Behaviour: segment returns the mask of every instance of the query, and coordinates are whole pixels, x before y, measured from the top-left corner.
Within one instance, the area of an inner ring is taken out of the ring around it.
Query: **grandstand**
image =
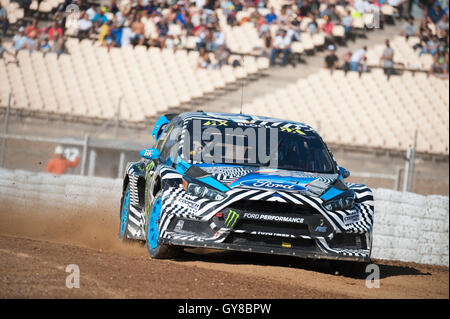
[[[228,53],[226,63],[220,64],[214,47],[210,48],[205,39],[216,34],[202,33],[203,24],[189,28],[172,20],[176,13],[170,5],[157,8],[158,14],[143,14],[139,20],[129,13],[130,22],[143,23],[145,40],[143,45],[106,43],[108,32],[103,27],[114,28],[117,18],[110,8],[103,11],[107,22],[92,28],[82,37],[77,23],[67,23],[63,29],[65,52],[18,49],[16,59],[5,54],[0,60],[0,112],[4,113],[11,92],[11,113],[23,118],[49,120],[66,128],[84,123],[86,131],[94,127],[103,129],[105,123],[120,119],[138,132],[143,132],[140,142],[148,143],[148,128],[161,114],[199,109],[240,113],[243,87],[246,96],[242,109],[244,113],[290,119],[310,124],[334,147],[344,146],[354,150],[385,151],[402,154],[411,147],[416,129],[418,133],[417,150],[421,154],[442,157],[448,164],[449,144],[449,86],[448,77],[443,79],[430,74],[435,61],[431,54],[418,54],[417,46],[423,45],[422,34],[415,34],[406,39],[401,33],[403,22],[397,19],[397,9],[376,1],[362,14],[357,9],[364,0],[351,1],[345,7],[335,1],[317,1],[319,10],[312,15],[300,16],[295,1],[270,0],[264,7],[249,5],[244,0],[242,10],[235,12],[220,1],[214,10],[195,11],[195,2],[186,8],[192,19],[197,14],[211,20],[212,28],[223,35]],[[1,0],[2,6],[7,9],[10,28],[2,44],[7,51],[15,52],[13,36],[37,16],[41,30],[46,30],[68,2],[57,0],[31,1],[29,8],[22,8],[13,0]],[[337,69],[332,72],[321,65],[329,43],[338,46],[338,53],[362,47],[362,42],[368,45],[366,65],[369,71],[361,74]],[[298,40],[290,43],[292,66],[272,66],[269,56],[281,28],[290,30]],[[385,49],[384,39],[389,39],[393,50],[396,74],[387,78],[378,62]],[[272,6],[276,16],[289,22],[267,23]],[[372,28],[376,14],[381,16],[382,29]],[[441,37],[438,24],[431,24],[432,33]],[[175,46],[167,47],[166,38],[178,39]],[[160,20],[168,20],[167,30],[161,29]],[[209,48],[204,57],[198,49],[203,46]],[[200,67],[202,59],[208,60],[208,67]],[[333,20],[332,30],[324,27]],[[350,17],[351,24],[346,24],[345,17]],[[110,2],[100,1],[107,6]]]
[[[172,50],[140,46],[124,48],[113,48],[108,52],[107,48],[94,45],[88,40],[68,39],[66,44],[70,53],[57,58],[56,54],[44,54],[37,52],[30,54],[26,51],[19,51],[18,58],[19,64],[0,61],[0,71],[7,76],[1,79],[0,103],[5,106],[10,90],[13,97],[13,109],[36,115],[60,115],[66,117],[83,117],[95,120],[104,120],[114,116],[116,112],[118,99],[123,97],[121,107],[123,118],[130,122],[142,122],[174,108],[191,103],[195,100],[200,102],[210,94],[214,95],[218,90],[230,88],[240,79],[258,75],[268,67],[268,59],[263,57],[256,58],[251,56],[245,58],[242,66],[234,68],[228,65],[216,70],[196,69],[198,51]]]

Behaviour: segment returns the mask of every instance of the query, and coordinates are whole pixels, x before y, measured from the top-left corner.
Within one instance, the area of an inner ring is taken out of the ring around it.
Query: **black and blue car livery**
[[[198,247],[295,256],[306,258],[358,261],[366,262],[370,260],[374,214],[373,192],[365,185],[343,182],[350,172],[338,166],[330,150],[316,131],[306,124],[266,117],[237,114],[198,112],[168,114],[158,119],[152,132],[155,142],[154,148],[141,151],[142,160],[128,164],[124,178],[120,215],[120,239],[125,240],[144,240],[150,256],[154,258],[168,258],[178,247]],[[202,128],[213,126],[225,134],[224,128],[248,127],[276,129],[278,133],[277,168],[260,162],[250,164],[243,160],[203,162],[194,159],[195,150],[206,145],[192,145],[192,122],[198,120]],[[183,149],[187,144],[193,150],[186,155]]]

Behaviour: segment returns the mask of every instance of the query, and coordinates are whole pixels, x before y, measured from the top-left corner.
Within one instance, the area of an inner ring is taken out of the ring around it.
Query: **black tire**
[[[165,259],[174,258],[182,248],[178,246],[174,246],[161,243],[159,237],[159,224],[160,212],[162,196],[162,191],[159,191],[154,197],[148,217],[146,221],[145,229],[146,239],[146,243],[145,243],[148,253],[151,258],[158,259]],[[157,234],[154,230],[158,229]],[[152,218],[152,214],[156,214]]]
[[[119,236],[119,239],[124,242],[129,241],[131,240],[128,237],[129,232],[128,231],[128,226],[130,206],[130,189],[128,184],[122,195],[120,210]],[[124,216],[124,213],[126,213],[126,216]]]

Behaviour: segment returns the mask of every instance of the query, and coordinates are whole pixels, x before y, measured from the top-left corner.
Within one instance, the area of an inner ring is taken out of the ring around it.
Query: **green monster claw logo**
[[[227,217],[225,221],[225,225],[227,228],[231,228],[233,227],[240,216],[236,211],[230,210],[229,211]]]

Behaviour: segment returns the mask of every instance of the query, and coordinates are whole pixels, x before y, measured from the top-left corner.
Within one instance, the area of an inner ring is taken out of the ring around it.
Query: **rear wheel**
[[[130,191],[129,184],[123,193],[121,204],[120,217],[119,238],[122,241],[128,241],[128,225],[130,206]]]
[[[160,234],[159,230],[161,214],[162,198],[162,193],[160,190],[154,198],[149,215],[146,222],[146,246],[148,253],[151,258],[160,259],[169,258],[173,258],[176,254],[180,247],[163,244],[160,241]]]

